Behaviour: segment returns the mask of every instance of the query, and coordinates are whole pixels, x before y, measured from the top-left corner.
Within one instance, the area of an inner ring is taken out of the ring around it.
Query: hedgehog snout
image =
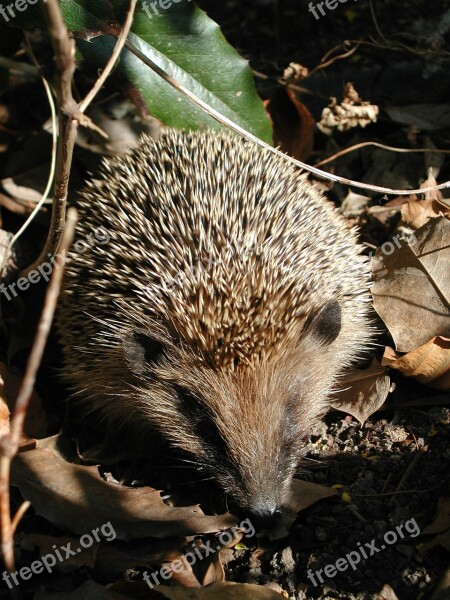
[[[229,502],[228,505],[230,512],[242,518],[249,518],[254,527],[258,529],[265,529],[274,524],[281,514],[280,507],[282,499],[277,492],[271,492],[269,485],[263,493],[258,495],[253,494],[249,495],[245,488],[244,484],[240,490],[226,490]]]
[[[264,498],[260,498],[251,505],[248,511],[248,516],[257,527],[263,527],[271,523],[279,517],[280,511],[276,501]]]

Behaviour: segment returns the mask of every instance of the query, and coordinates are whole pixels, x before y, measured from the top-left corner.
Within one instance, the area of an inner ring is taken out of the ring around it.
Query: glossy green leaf
[[[138,3],[130,40],[139,50],[209,105],[265,141],[272,141],[271,126],[261,101],[256,92],[252,74],[247,63],[225,40],[218,25],[213,21],[190,0],[157,0]],[[156,117],[166,124],[174,127],[194,129],[209,127],[218,129],[223,127],[169,85],[127,50],[124,50],[114,75],[138,105],[145,107]],[[68,27],[78,39],[78,47],[84,59],[97,68],[104,67],[115,44],[115,37],[107,34],[124,21],[129,4],[123,0],[61,0],[62,11]],[[32,6],[15,20],[14,25],[24,27],[42,25],[42,18],[36,6]]]

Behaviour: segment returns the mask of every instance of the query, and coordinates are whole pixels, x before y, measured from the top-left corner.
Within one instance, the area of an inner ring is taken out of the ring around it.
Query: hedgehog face
[[[335,376],[335,342],[341,330],[341,311],[338,302],[331,301],[307,318],[298,322],[297,336],[281,341],[277,352],[269,356],[262,356],[252,364],[243,364],[233,361],[233,367],[219,368],[203,354],[190,347],[172,339],[169,334],[153,333],[141,331],[129,332],[122,337],[125,361],[135,379],[128,397],[132,396],[135,407],[143,416],[142,421],[158,430],[176,447],[189,454],[191,460],[198,462],[199,469],[212,474],[233,503],[257,519],[269,517],[277,511],[285,500],[310,427],[325,408],[327,397]]]

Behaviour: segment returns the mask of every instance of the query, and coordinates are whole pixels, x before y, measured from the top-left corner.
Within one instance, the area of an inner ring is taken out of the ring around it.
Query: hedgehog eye
[[[126,362],[131,372],[137,375],[142,375],[151,367],[156,365],[164,350],[163,344],[142,332],[134,332],[123,341],[123,346]]]
[[[317,312],[307,325],[307,329],[315,336],[322,345],[330,345],[337,337],[341,330],[341,307],[336,300],[329,301],[318,313]]]

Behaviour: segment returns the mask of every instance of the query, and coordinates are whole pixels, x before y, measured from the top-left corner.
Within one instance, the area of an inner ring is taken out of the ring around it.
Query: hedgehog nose
[[[272,527],[281,514],[276,504],[261,502],[249,508],[248,515],[250,520],[256,529],[266,529]]]

